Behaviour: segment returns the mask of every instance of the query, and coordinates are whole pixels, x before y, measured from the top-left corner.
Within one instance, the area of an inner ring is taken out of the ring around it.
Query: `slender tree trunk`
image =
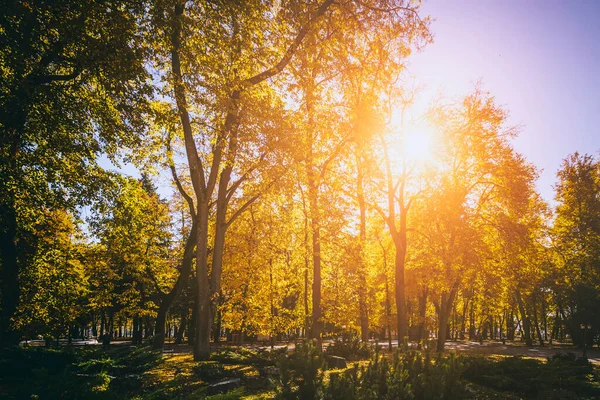
[[[366,238],[366,205],[364,196],[363,179],[363,169],[362,158],[357,149],[356,162],[357,160],[357,197],[358,201],[360,218],[359,241],[359,259],[358,276],[360,284],[358,291],[361,334],[361,338],[363,342],[368,342],[369,338],[369,326],[367,302],[367,285],[365,259],[364,255]]]
[[[180,326],[175,336],[175,340],[174,343],[177,344],[182,344],[183,342],[185,332],[187,324],[187,311],[185,310],[182,312]]]
[[[321,255],[320,218],[318,198],[318,190],[317,185],[314,179],[309,178],[309,191],[312,233],[313,263],[312,307],[312,320],[311,337],[317,340],[320,348],[321,342],[322,328],[321,309]]]
[[[213,339],[214,343],[218,345],[220,341],[222,325],[222,314],[221,310],[217,307],[216,316],[216,321],[215,326],[213,332]]]
[[[465,335],[467,316],[468,308],[469,310],[470,297],[464,296],[463,303],[463,308],[462,317],[459,336],[460,339],[463,340],[465,339]]]
[[[506,322],[507,336],[507,340],[512,341],[514,341],[515,335],[515,331],[516,329],[514,321],[514,303],[511,307],[511,309],[509,313],[508,311]]]
[[[18,333],[14,328],[11,321],[17,309],[20,294],[18,258],[17,241],[17,223],[12,190],[5,188],[8,192],[4,197],[8,198],[5,203],[0,204],[0,215],[3,226],[0,227],[0,259],[3,261],[0,269],[0,291],[2,296],[0,326],[0,341],[3,346],[17,344],[19,339]]]
[[[196,261],[196,281],[198,293],[197,311],[196,318],[196,335],[194,345],[194,360],[199,361],[210,359],[210,342],[212,323],[213,318],[212,311],[212,303],[210,297],[210,292],[207,260],[208,230],[208,203],[198,204],[199,226]]]
[[[407,333],[406,309],[405,300],[405,267],[406,245],[406,234],[398,236],[400,237],[395,241],[396,245],[395,268],[395,290],[397,313],[397,332],[399,345],[404,339]]]
[[[424,348],[425,343],[425,324],[427,304],[428,287],[424,287],[419,296],[419,316],[418,339],[418,349]]]
[[[161,349],[164,347],[165,335],[165,327],[166,323],[167,311],[168,307],[161,305],[158,311],[155,326],[155,335],[153,338],[153,343],[152,347],[155,349]]]
[[[437,352],[443,352],[445,347],[445,342],[447,337],[448,327],[449,318],[452,310],[454,301],[458,288],[458,283],[455,283],[452,289],[448,292],[442,294],[440,299],[440,303],[438,317],[438,327]]]
[[[538,339],[540,346],[544,346],[544,341],[541,332],[540,328],[540,324],[537,315],[537,310],[536,297],[534,293],[533,298],[533,318],[536,331]]]
[[[526,310],[521,294],[518,289],[515,294],[519,311],[521,315],[522,325],[523,329],[523,333],[525,337],[525,341],[527,346],[533,346],[531,335],[531,327],[529,318],[526,312]]]
[[[387,274],[386,273],[385,280],[385,303],[386,317],[386,321],[388,333],[388,346],[390,351],[392,351],[392,340],[391,317],[391,304],[389,292],[389,287],[387,278]]]
[[[305,338],[309,336],[310,326],[310,321],[309,317],[310,315],[308,297],[309,280],[308,279],[308,265],[307,265],[304,272],[304,292],[303,294],[305,318],[304,325],[304,332]],[[308,259],[306,259],[306,264],[308,264]]]
[[[171,306],[183,288],[187,283],[191,270],[193,261],[195,247],[197,239],[197,223],[194,221],[190,230],[186,243],[182,260],[179,271],[179,275],[175,284],[171,291],[166,294],[162,294],[156,322],[156,334],[153,340],[153,349],[162,349],[164,346],[164,331],[166,316]]]
[[[188,332],[188,343],[192,346],[194,346],[196,337],[197,315],[198,308],[197,303],[197,297],[199,296],[194,296],[194,303],[192,309],[191,317],[189,321]]]
[[[311,338],[317,340],[319,349],[321,348],[322,332],[323,326],[321,304],[321,220],[320,212],[318,172],[315,164],[313,152],[314,141],[312,132],[309,132],[309,146],[308,157],[306,166],[310,219],[312,231],[312,248],[313,270],[312,301],[312,317]],[[314,126],[313,115],[313,102],[311,90],[307,90],[306,101],[306,109],[310,130]]]

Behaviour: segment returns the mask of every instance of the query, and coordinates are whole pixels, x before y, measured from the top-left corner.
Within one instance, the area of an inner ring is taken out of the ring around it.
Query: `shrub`
[[[213,382],[218,380],[226,376],[226,371],[223,364],[213,361],[208,361],[206,362],[200,362],[193,367],[193,371],[196,377],[200,379],[205,382]]]
[[[282,354],[277,363],[280,371],[281,389],[277,398],[286,400],[293,399],[317,399],[321,391],[323,382],[323,375],[322,371],[323,363],[323,358],[321,353],[311,340],[296,345],[295,351],[289,355]]]
[[[406,346],[395,352],[391,358],[380,354],[378,347],[368,365],[361,367],[356,364],[344,371],[330,373],[328,382],[323,380],[323,374],[319,370],[323,363],[322,358],[315,347],[310,343],[305,343],[297,347],[296,352],[287,357],[282,357],[279,363],[281,374],[282,389],[279,395],[279,399],[310,399],[323,398],[327,400],[413,399],[459,399],[465,397],[465,388],[461,380],[463,368],[461,360],[453,354],[446,357],[439,355],[433,356],[431,350],[422,351],[410,350]]]
[[[600,395],[600,390],[595,386],[593,368],[587,359],[578,358],[573,354],[558,354],[548,358],[546,362],[533,359],[525,359],[519,356],[503,358],[499,360],[491,360],[481,356],[469,358],[463,377],[470,381],[489,388],[504,392],[516,393],[525,397],[542,398],[568,398],[573,396],[594,397]]]
[[[343,335],[341,338],[337,339],[327,347],[325,353],[329,355],[342,357],[351,361],[369,359],[373,353],[373,347],[367,343],[362,342],[359,337],[355,335]]]

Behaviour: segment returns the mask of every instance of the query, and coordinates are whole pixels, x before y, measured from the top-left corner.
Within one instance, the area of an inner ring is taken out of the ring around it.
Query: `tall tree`
[[[144,68],[144,52],[139,24],[141,13],[146,7],[143,1],[51,1],[16,1],[3,3],[0,19],[0,220],[0,242],[2,310],[0,321],[0,340],[3,344],[16,342],[18,335],[11,323],[20,298],[19,274],[30,265],[24,237],[34,234],[32,227],[42,210],[74,205],[84,192],[99,181],[96,175],[98,155],[106,154],[114,158],[119,146],[134,146],[144,125],[140,110],[149,91],[145,81],[148,76]]]
[[[586,337],[590,346],[593,335],[600,330],[600,322],[596,312],[599,303],[598,294],[600,287],[600,162],[592,156],[575,153],[565,159],[557,175],[556,195],[557,205],[553,231],[553,246],[556,252],[559,269],[558,280],[561,284],[557,295],[563,301],[557,305],[563,310],[566,319],[568,332],[572,335],[574,341],[583,344],[582,326],[592,325],[592,332]]]

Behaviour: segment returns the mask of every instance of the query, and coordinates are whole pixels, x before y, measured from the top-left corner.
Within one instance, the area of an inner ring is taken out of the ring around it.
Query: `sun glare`
[[[425,165],[434,162],[435,134],[434,130],[430,125],[423,121],[417,122],[407,122],[403,124],[392,124],[392,131],[395,132],[394,137],[389,149],[390,155],[392,159],[392,163],[399,167],[404,163]]]
[[[425,124],[419,124],[417,125],[413,125],[407,126],[401,138],[401,146],[404,145],[404,154],[408,161],[421,162],[428,162],[432,160],[433,156],[433,133],[431,127]]]

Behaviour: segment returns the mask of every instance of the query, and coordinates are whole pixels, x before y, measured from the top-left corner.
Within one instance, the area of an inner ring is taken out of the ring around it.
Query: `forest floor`
[[[271,375],[275,367],[268,346],[219,346],[209,362],[194,362],[190,346],[167,344],[164,352],[153,351],[148,347],[132,346],[122,342],[106,348],[99,346],[63,346],[57,349],[34,346],[19,347],[0,352],[0,398],[5,399],[151,399],[273,399],[280,390],[278,375]],[[460,379],[468,390],[469,396],[459,398],[486,399],[509,399],[532,398],[577,399],[600,398],[600,370],[598,349],[587,351],[596,363],[590,364],[566,353],[582,354],[580,350],[568,345],[558,345],[528,348],[518,343],[504,345],[499,342],[447,342],[447,350],[460,354],[464,369]],[[281,349],[287,345],[279,342],[275,348]],[[366,365],[369,360],[362,360],[358,365]],[[357,362],[348,362],[349,369]]]

